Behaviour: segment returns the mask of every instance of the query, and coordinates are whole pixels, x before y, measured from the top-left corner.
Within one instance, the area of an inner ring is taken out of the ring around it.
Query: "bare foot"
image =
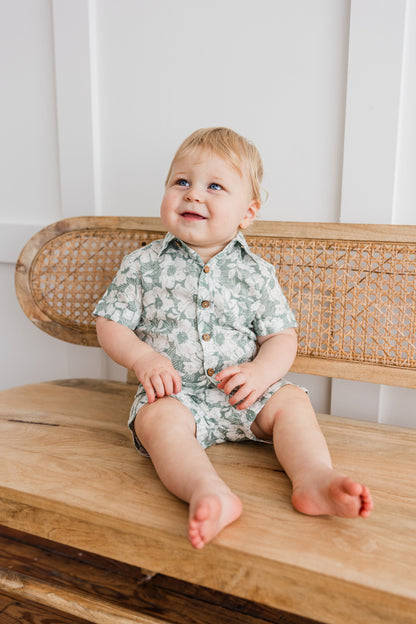
[[[190,502],[190,510],[188,532],[189,539],[193,547],[197,549],[201,549],[208,543],[217,536],[220,531],[226,526],[236,520],[242,514],[242,504],[239,498],[231,493],[223,493],[219,494],[210,494],[204,495],[196,500]]]
[[[373,509],[372,497],[368,488],[329,468],[326,477],[322,473],[319,479],[307,480],[303,484],[295,486],[292,496],[292,505],[300,512],[310,515],[332,515],[350,518],[359,517],[368,517]]]

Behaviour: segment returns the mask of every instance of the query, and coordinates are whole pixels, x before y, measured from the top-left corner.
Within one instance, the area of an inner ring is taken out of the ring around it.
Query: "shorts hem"
[[[228,426],[219,427],[214,430],[210,428],[207,419],[197,411],[202,406],[195,404],[194,395],[201,389],[183,388],[180,393],[170,395],[171,398],[176,398],[192,413],[196,426],[196,437],[202,448],[206,449],[214,445],[226,442],[239,442],[247,440],[265,443],[271,443],[271,441],[257,438],[250,429],[258,414],[268,401],[278,390],[286,385],[292,385],[299,388],[308,393],[309,390],[283,378],[271,385],[266,391],[250,408],[240,411],[226,403],[228,415],[223,417],[223,423]],[[137,435],[134,428],[135,419],[140,409],[147,404],[146,395],[143,389],[139,388],[134,401],[131,407],[128,425],[131,431],[135,447],[142,456],[150,457]],[[234,416],[235,422],[233,427],[229,415]],[[209,390],[216,390],[216,386],[212,386]]]

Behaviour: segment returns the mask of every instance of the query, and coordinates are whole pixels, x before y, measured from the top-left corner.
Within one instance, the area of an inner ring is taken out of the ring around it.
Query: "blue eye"
[[[185,187],[189,186],[189,183],[184,179],[179,179],[176,181],[176,185]]]
[[[211,183],[208,188],[214,190],[222,190],[222,186],[216,183]]]

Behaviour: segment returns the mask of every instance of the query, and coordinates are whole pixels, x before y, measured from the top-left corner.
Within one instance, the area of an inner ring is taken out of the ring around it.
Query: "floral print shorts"
[[[257,415],[274,393],[287,384],[293,385],[289,380],[283,378],[274,384],[249,408],[240,410],[229,404],[229,396],[211,384],[207,384],[203,387],[183,387],[179,393],[170,395],[178,400],[191,411],[196,423],[196,438],[204,449],[212,445],[230,441],[234,442],[246,440],[261,441],[251,432],[251,426]],[[140,385],[130,411],[129,426],[132,432],[135,445],[141,454],[148,456],[148,454],[138,438],[134,430],[134,421],[139,410],[148,403],[145,391]]]

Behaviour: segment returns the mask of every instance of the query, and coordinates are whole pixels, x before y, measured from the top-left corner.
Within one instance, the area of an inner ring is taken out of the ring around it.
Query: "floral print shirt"
[[[224,249],[205,264],[197,253],[169,232],[164,239],[155,241],[125,257],[117,274],[95,309],[94,313],[127,326],[155,350],[169,357],[182,379],[182,384],[197,386],[209,381],[216,386],[215,374],[227,366],[252,360],[257,352],[257,337],[280,332],[297,324],[277,280],[273,266],[251,252],[241,231]]]

